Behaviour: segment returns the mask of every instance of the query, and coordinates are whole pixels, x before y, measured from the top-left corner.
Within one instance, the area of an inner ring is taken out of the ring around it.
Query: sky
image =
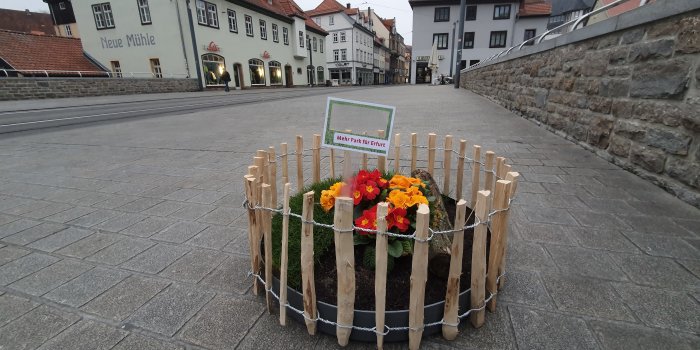
[[[396,17],[397,23],[397,30],[404,38],[405,44],[411,44],[412,40],[412,12],[407,0],[374,0],[370,1],[360,0],[340,0],[339,2],[343,4],[350,2],[352,7],[358,7],[362,9],[369,7],[373,8],[380,17],[387,18],[392,18]],[[0,7],[5,8],[19,10],[29,9],[34,12],[44,12],[48,13],[48,6],[41,0],[0,0]],[[309,10],[315,8],[323,0],[294,0],[303,10]]]

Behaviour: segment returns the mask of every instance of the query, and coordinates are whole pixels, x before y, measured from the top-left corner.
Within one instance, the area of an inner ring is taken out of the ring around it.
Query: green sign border
[[[387,122],[385,130],[385,137],[380,137],[377,135],[368,135],[351,132],[339,131],[344,134],[353,135],[372,139],[385,141],[389,143],[391,138],[395,113],[395,107],[359,101],[349,100],[331,97],[328,97],[324,127],[324,136],[322,146],[371,154],[375,155],[388,156],[389,146],[385,152],[373,148],[335,143],[334,138],[336,130],[331,130],[330,125],[332,117],[332,113],[334,105],[343,105],[375,110],[381,111],[387,113]]]

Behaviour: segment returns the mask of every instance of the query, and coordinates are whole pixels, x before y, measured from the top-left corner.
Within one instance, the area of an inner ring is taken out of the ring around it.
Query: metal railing
[[[63,70],[33,69],[22,69],[18,70],[14,69],[0,69],[0,77],[44,77],[48,78],[73,77],[91,77],[124,78],[189,78],[189,75],[184,73],[163,73],[158,77],[152,72],[122,72],[100,71],[81,71]]]
[[[526,40],[519,44],[511,47],[491,56],[486,59],[465,68],[468,69],[476,68],[485,63],[491,61],[508,54],[514,49],[520,50],[524,46],[530,43],[538,44],[545,40],[546,36],[564,29],[568,26],[571,26],[567,32],[571,32],[577,29],[578,26],[585,20],[592,16],[629,1],[639,1],[639,7],[644,6],[649,0],[618,0],[603,6],[579,17],[564,23],[554,28],[550,29],[539,35]]]

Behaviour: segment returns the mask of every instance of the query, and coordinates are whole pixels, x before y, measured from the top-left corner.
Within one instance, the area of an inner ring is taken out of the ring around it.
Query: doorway
[[[234,75],[233,79],[234,81],[234,88],[237,89],[242,89],[243,87],[242,71],[242,67],[240,63],[236,63],[233,67],[233,71]]]
[[[285,65],[285,76],[286,84],[285,86],[289,88],[292,87],[293,87],[293,73],[291,65]]]

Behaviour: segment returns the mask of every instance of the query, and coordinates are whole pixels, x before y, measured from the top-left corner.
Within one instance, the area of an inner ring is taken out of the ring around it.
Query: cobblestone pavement
[[[242,176],[256,149],[288,141],[300,133],[307,139],[321,131],[324,95],[166,117],[128,120],[0,137],[0,349],[136,349],[219,348],[230,349],[335,348],[335,339],[324,335],[309,337],[300,325],[278,326],[277,316],[265,313],[264,300],[249,294],[246,221],[241,208]],[[437,336],[426,338],[423,348],[526,349],[700,349],[700,211],[681,202],[660,189],[476,95],[449,87],[408,86],[343,92],[337,96],[398,106],[395,132],[449,133],[504,155],[523,176],[513,213],[506,285],[496,313],[487,313],[486,325],[478,331],[465,324],[458,339],[450,343]],[[354,344],[348,348],[373,348],[373,344]]]

